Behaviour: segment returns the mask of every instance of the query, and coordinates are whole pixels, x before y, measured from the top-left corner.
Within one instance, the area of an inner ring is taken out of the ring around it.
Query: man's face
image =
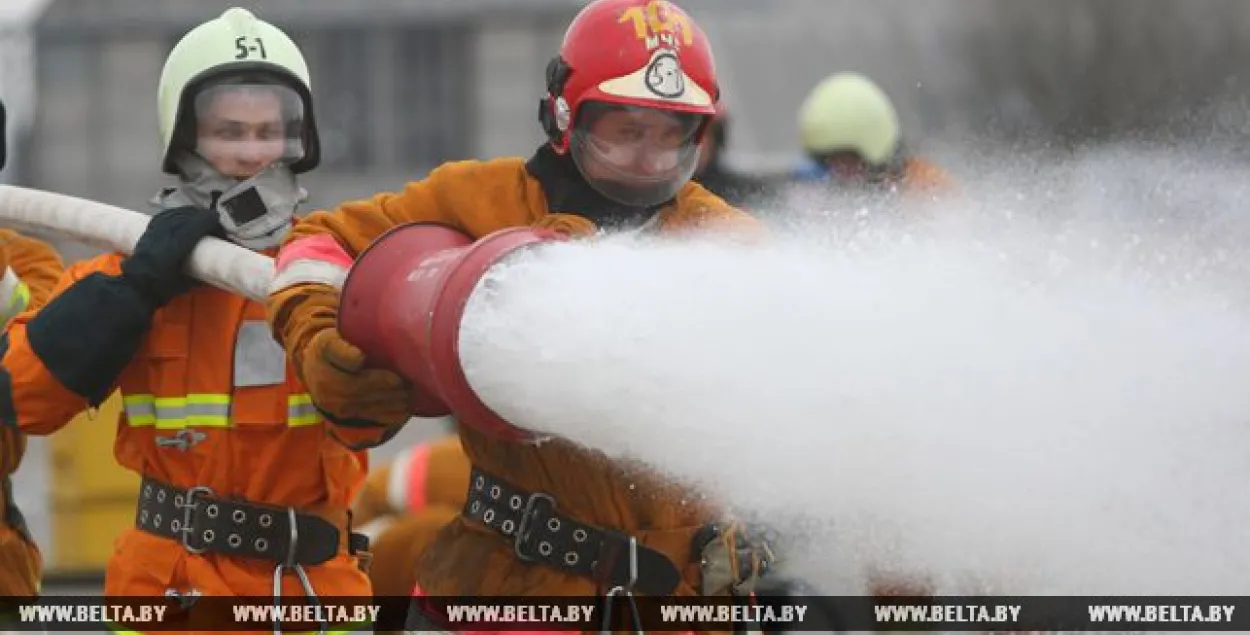
[[[635,206],[655,205],[671,198],[688,182],[696,167],[698,152],[698,134],[704,115],[676,113],[647,107],[588,104],[571,136],[571,154],[582,175],[589,184],[607,197],[623,204]]]
[[[259,86],[233,86],[220,89],[209,97],[207,106],[197,113],[197,152],[215,169],[223,175],[241,180],[253,177],[272,164],[284,158],[288,147],[282,101],[276,91]]]
[[[589,129],[588,139],[597,152],[598,161],[588,165],[592,178],[635,177],[643,181],[662,178],[678,169],[684,153],[688,150],[693,132],[689,119],[683,119],[669,113],[642,108],[631,110],[616,110],[603,113]]]

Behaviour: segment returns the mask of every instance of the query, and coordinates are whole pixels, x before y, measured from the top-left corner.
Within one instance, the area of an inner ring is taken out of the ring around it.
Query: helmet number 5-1
[[[256,37],[250,38],[246,36],[239,36],[236,40],[236,48],[238,52],[235,59],[242,60],[257,55],[261,59],[267,59],[267,56],[262,38]]]

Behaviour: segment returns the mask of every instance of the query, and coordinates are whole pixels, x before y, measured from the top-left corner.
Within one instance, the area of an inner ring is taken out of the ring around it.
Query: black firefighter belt
[[[211,552],[230,556],[262,559],[280,564],[309,566],[321,564],[333,558],[339,551],[341,532],[335,524],[318,516],[298,512],[292,509],[219,498],[207,487],[198,487],[184,490],[145,477],[142,482],[135,527],[148,533],[180,542],[191,554]],[[360,534],[350,534],[349,551],[354,554],[367,548],[367,538]]]
[[[474,466],[463,515],[512,540],[516,557],[522,561],[540,563],[561,571],[590,579],[607,588],[620,587],[651,596],[669,596],[682,580],[681,571],[665,554],[637,543],[626,534],[581,523],[557,513],[555,498],[548,494],[524,492]]]

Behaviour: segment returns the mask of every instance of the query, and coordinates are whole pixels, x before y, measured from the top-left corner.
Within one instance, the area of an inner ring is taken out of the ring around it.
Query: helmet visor
[[[648,207],[667,202],[689,181],[697,166],[699,154],[699,134],[706,116],[644,107],[592,103],[584,105],[570,137],[571,155],[581,174],[592,187],[609,199],[629,206]]]
[[[240,179],[249,179],[272,165],[293,163],[303,157],[304,108],[302,100],[294,90],[284,85],[254,82],[233,82],[208,85],[195,95],[196,152],[221,174]]]

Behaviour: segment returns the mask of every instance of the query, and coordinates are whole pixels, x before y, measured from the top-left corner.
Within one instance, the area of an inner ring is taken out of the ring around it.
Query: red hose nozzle
[[[427,417],[453,415],[462,424],[499,438],[518,440],[533,438],[531,433],[513,426],[480,401],[467,382],[459,355],[459,334],[465,306],[480,281],[492,267],[517,250],[565,238],[548,230],[529,228],[504,229],[475,240],[458,229],[435,223],[412,223],[389,230],[362,252],[349,272],[342,290],[338,326],[343,338],[363,350],[372,364],[395,372],[414,384],[413,415]]]

